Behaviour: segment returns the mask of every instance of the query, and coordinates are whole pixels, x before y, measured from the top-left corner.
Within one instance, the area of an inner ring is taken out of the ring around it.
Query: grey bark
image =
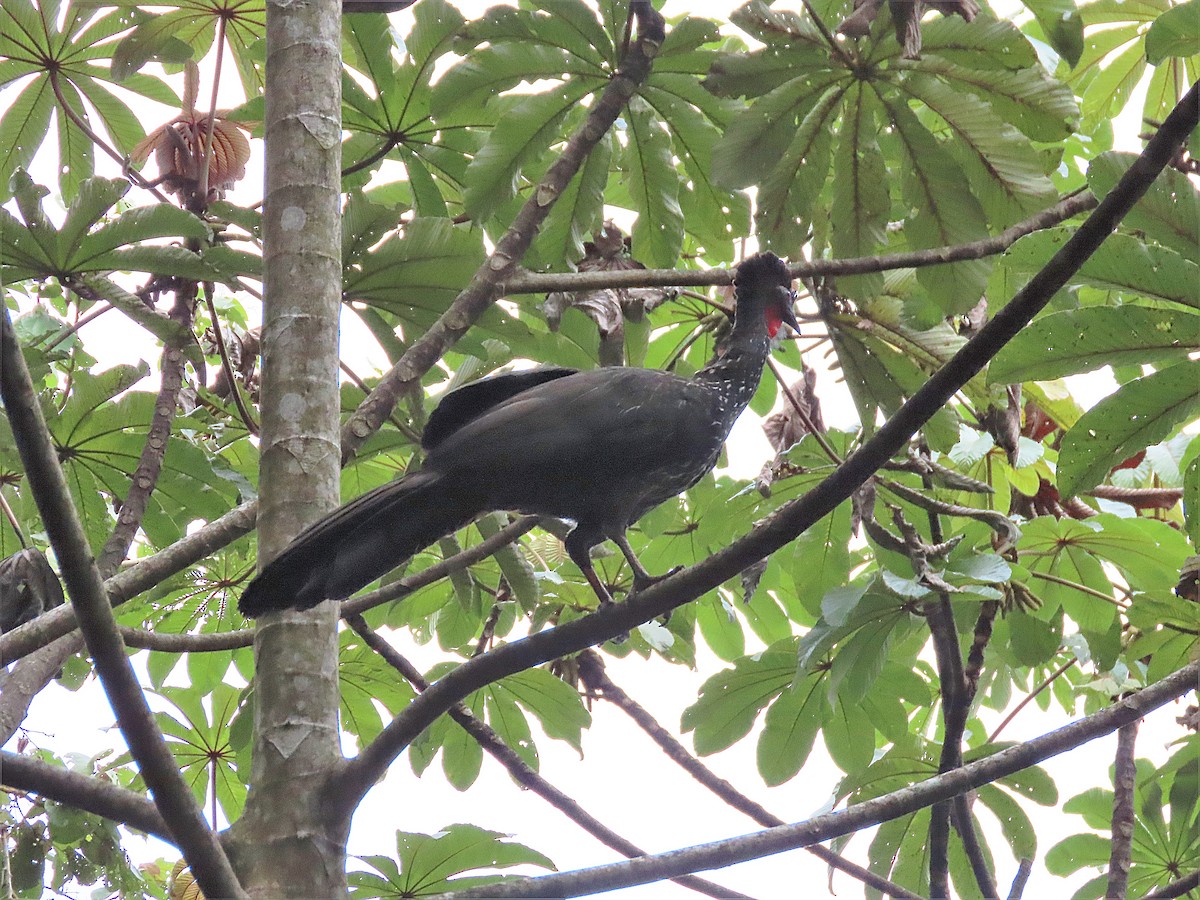
[[[338,319],[341,282],[340,225],[340,139],[341,24],[338,0],[270,0],[267,5],[267,45],[265,101],[264,304],[259,536],[259,562],[275,556],[297,532],[337,505],[339,493]],[[244,814],[233,829],[233,859],[248,893],[255,897],[345,896],[347,818],[330,821],[323,811],[315,790],[342,761],[338,734],[337,608],[328,602],[307,613],[272,616],[260,621],[255,642],[255,707],[252,780]]]

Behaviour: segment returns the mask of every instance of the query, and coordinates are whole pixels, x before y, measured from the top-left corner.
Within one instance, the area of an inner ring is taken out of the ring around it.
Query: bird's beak
[[[790,326],[797,335],[800,333],[800,327],[794,312],[794,306],[797,296],[797,292],[783,288],[780,306],[781,306],[781,318],[783,322]]]

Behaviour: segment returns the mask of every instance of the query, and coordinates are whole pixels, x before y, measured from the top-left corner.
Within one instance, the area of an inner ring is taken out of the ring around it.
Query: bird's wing
[[[422,435],[421,444],[426,451],[431,450],[464,425],[501,403],[523,392],[553,380],[577,374],[578,370],[565,367],[544,367],[517,372],[506,373],[480,379],[448,393],[430,415]]]
[[[612,368],[589,371],[545,383],[515,395],[463,425],[429,454],[427,465],[443,472],[471,473],[480,478],[529,477],[574,471],[609,476],[624,472],[632,474],[684,452],[707,434],[707,394],[693,382],[654,370]]]

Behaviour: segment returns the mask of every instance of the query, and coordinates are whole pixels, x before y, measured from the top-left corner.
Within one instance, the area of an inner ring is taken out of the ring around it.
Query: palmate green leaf
[[[240,816],[246,795],[246,786],[237,771],[230,734],[230,726],[243,700],[243,691],[230,685],[218,682],[212,685],[211,689],[163,687],[154,692],[171,704],[172,710],[155,714],[169,746],[199,802],[204,803],[213,789],[223,813],[229,821],[234,821]],[[228,662],[223,660],[222,674],[227,667]]]
[[[170,65],[180,65],[203,53],[203,48],[195,48],[177,36],[181,25],[193,25],[194,17],[178,12],[162,15],[148,15],[117,45],[112,54],[111,69],[113,79],[119,82],[134,74],[151,60]]]
[[[1095,370],[1106,365],[1137,365],[1181,359],[1200,348],[1200,315],[1180,311],[1125,305],[1118,307],[1091,307],[1052,313],[1038,319],[1019,333],[989,365],[989,382],[1002,384],[1023,381],[1047,381],[1068,375]]]
[[[816,46],[796,45],[777,45],[742,53],[721,53],[716,55],[702,84],[709,91],[721,97],[759,97],[775,90],[784,84],[805,77],[811,78],[818,73],[831,74],[829,54]]]
[[[895,156],[901,159],[901,185],[905,201],[918,212],[905,221],[905,232],[912,249],[929,249],[980,240],[988,235],[987,218],[959,165],[898,97],[886,94],[881,97],[895,127]],[[974,306],[982,295],[992,263],[984,259],[918,269],[917,278],[933,299],[948,315],[962,313]]]
[[[234,59],[245,93],[249,96],[260,95],[264,86],[263,71],[258,46],[265,35],[266,6],[264,0],[176,0],[157,5],[170,11],[159,15],[159,21],[146,27],[163,28],[165,19],[175,38],[191,47],[196,58],[202,58],[213,44],[218,20],[224,20],[227,47]],[[103,5],[117,7],[122,10],[144,6],[137,0],[104,0]]]
[[[1006,70],[1015,71],[1027,69],[1038,64],[1037,53],[1029,41],[1010,19],[997,19],[987,9],[970,22],[958,16],[939,16],[922,24],[922,56],[937,56],[961,67],[992,71]],[[892,36],[888,35],[889,51],[898,55],[899,49]]]
[[[581,259],[584,254],[584,244],[600,226],[603,210],[604,189],[607,183],[612,156],[613,139],[611,135],[605,135],[585,160],[579,172],[571,180],[551,210],[533,242],[526,265],[539,263],[547,268],[560,269]]]
[[[543,669],[533,668],[505,678],[486,689],[492,696],[502,701],[509,700],[517,702],[537,718],[543,730],[549,737],[564,741],[581,751],[581,731],[591,725],[591,715],[584,706],[578,692],[572,687]]]
[[[656,73],[640,94],[669,130],[675,155],[681,161],[689,183],[681,186],[679,200],[685,228],[703,246],[708,262],[730,261],[727,254],[736,238],[748,234],[750,225],[750,204],[747,195],[717,186],[711,177],[713,150],[731,116],[730,103],[708,95],[697,85],[693,75]]]
[[[756,746],[756,758],[758,770],[767,786],[778,786],[790,780],[801,770],[811,751],[818,733],[831,712],[822,679],[818,674],[809,674],[784,690],[770,706],[764,719],[764,728]]]
[[[590,7],[576,0],[532,0],[530,5],[546,14],[536,18],[536,32],[542,40],[554,43],[582,58],[589,58],[594,54],[610,62],[615,58],[616,48],[611,37],[605,30]],[[665,43],[662,51],[668,50]],[[669,33],[668,43],[672,40]]]
[[[388,713],[394,715],[410,703],[415,694],[411,687],[376,653],[364,644],[356,632],[345,630],[339,636],[340,725],[342,729],[355,736],[361,748],[374,739],[382,729],[384,724],[376,704],[381,704]]]
[[[449,220],[418,218],[408,223],[402,234],[391,237],[370,252],[348,261],[343,283],[344,297],[395,310],[400,316],[420,308],[439,315],[467,283],[484,257],[480,233],[456,227]]]
[[[168,444],[160,474],[148,501],[142,527],[154,546],[165,546],[182,537],[188,525],[198,519],[211,521],[225,512],[236,498],[236,486],[213,472],[211,462],[202,450],[180,439],[172,439]],[[145,392],[132,392],[98,410],[79,423],[63,451],[70,457],[68,467],[88,470],[100,490],[110,497],[123,498],[129,490],[130,478],[138,463],[154,408],[155,395]]]
[[[1144,232],[1147,237],[1178,252],[1184,259],[1194,262],[1200,261],[1200,193],[1187,176],[1168,167],[1160,175],[1142,198],[1124,218],[1124,227]],[[1106,196],[1137,157],[1129,153],[1107,152],[1094,159],[1088,168],[1088,184],[1093,193],[1101,200]]]
[[[712,155],[713,179],[726,188],[744,188],[763,181],[768,177],[796,136],[797,124],[820,103],[836,103],[840,75],[826,69],[812,78],[794,78],[768,93],[736,117],[713,148]]]
[[[342,17],[342,50],[345,64],[366,75],[375,92],[381,94],[390,92],[395,86],[395,65],[391,54],[398,48],[386,16],[379,14],[356,14]]]
[[[989,216],[989,223],[995,228],[1009,225],[1053,202],[1057,194],[1040,158],[1026,138],[989,108],[964,92],[923,74],[913,73],[900,82],[900,89],[919,100],[944,120],[952,131],[951,152],[958,157],[973,192]]]
[[[806,18],[795,12],[774,9],[762,0],[752,0],[730,13],[730,22],[763,43],[797,45],[810,44],[827,50],[823,37],[814,25]]]
[[[499,119],[466,171],[467,184],[464,193],[465,210],[478,222],[490,217],[502,203],[515,196],[521,171],[524,166],[545,153],[558,137],[561,123],[596,86],[586,79],[578,79],[541,94],[526,95],[515,98],[500,111]]]
[[[11,162],[19,163],[23,154],[33,153],[44,137],[48,126],[45,104],[54,105],[48,72],[54,72],[66,103],[76,115],[87,121],[93,107],[110,133],[110,138],[120,149],[128,149],[139,126],[128,107],[96,82],[113,80],[111,69],[91,64],[90,60],[109,57],[115,46],[115,36],[135,23],[142,14],[134,10],[120,10],[98,15],[84,3],[68,3],[60,14],[44,15],[25,0],[18,0],[0,9],[0,57],[8,57],[0,84],[27,74],[35,76],[18,97],[17,113],[8,113],[0,128],[0,156],[15,155]],[[80,181],[92,174],[92,141],[58,109],[56,116],[59,145],[59,166],[65,172],[64,193],[69,199]],[[160,80],[143,77],[127,87],[158,99],[179,100]],[[38,94],[41,107],[33,110],[35,117],[28,120],[29,105]],[[33,126],[41,124],[41,134],[35,136]],[[12,147],[19,143],[23,149],[14,155]],[[12,169],[0,165],[0,172],[9,173]]]
[[[559,47],[546,44],[500,43],[485,49],[476,50],[448,71],[437,83],[433,90],[432,109],[438,115],[463,106],[484,106],[491,99],[525,81],[532,82],[541,79],[562,79],[575,75],[598,78],[603,76],[600,58],[584,61]]]
[[[1177,427],[1188,423],[1200,416],[1200,361],[1189,360],[1128,383],[1085,413],[1064,438],[1057,470],[1059,491],[1065,496],[1072,496],[1101,482],[1112,467],[1142,449],[1166,439]]]
[[[1013,71],[976,69],[943,61],[930,54],[918,61],[903,61],[899,68],[908,68],[937,77],[955,89],[966,90],[990,105],[995,113],[1031,139],[1041,141],[1060,141],[1069,136],[1077,125],[1080,111],[1070,90],[1064,83],[1052,78],[1037,65]]]
[[[873,422],[874,410],[881,409],[890,415],[927,380],[929,374],[941,365],[938,356],[929,353],[920,342],[908,339],[920,334],[905,330],[898,325],[889,330],[864,327],[838,328],[834,345],[863,422]],[[954,412],[948,407],[939,410],[922,429],[934,448],[947,452],[959,439],[959,426]]]
[[[69,270],[71,261],[79,255],[77,249],[88,232],[128,191],[130,184],[122,179],[91,178],[82,184],[78,193],[71,203],[59,232],[60,242],[68,253],[63,266],[64,270]]]
[[[1102,251],[1090,257],[1072,278],[1072,283],[1086,284],[1104,290],[1129,292],[1157,300],[1181,304],[1200,310],[1200,265],[1169,248],[1144,241],[1132,235],[1117,233],[1108,237]],[[1003,265],[1019,273],[1034,273],[1040,270],[1074,233],[1068,229],[1056,228],[1025,236],[1010,248],[1003,259]]]
[[[61,258],[62,250],[57,232],[44,211],[42,202],[50,193],[48,189],[33,182],[26,172],[19,170],[10,177],[10,183],[15,201],[28,233],[44,258],[51,261],[56,261]]]
[[[1024,4],[1034,16],[1048,42],[1060,56],[1064,58],[1070,67],[1074,67],[1081,57],[1084,46],[1083,19],[1076,7],[1074,0],[1024,0]]]
[[[632,235],[634,257],[650,267],[670,267],[675,264],[682,245],[684,222],[678,199],[680,184],[674,165],[670,134],[663,130],[644,98],[631,98],[627,108],[627,142],[619,164],[638,215]]]
[[[53,262],[30,231],[10,213],[6,209],[0,208],[0,271],[3,275],[4,284],[47,275],[54,271]]]
[[[786,593],[782,598],[792,619],[799,621],[803,613],[815,616],[822,612],[822,599],[828,592],[845,584],[850,571],[850,556],[848,547],[850,539],[850,503],[843,503],[799,536],[794,543],[791,568],[794,591]]]
[[[1196,0],[1188,0],[1166,11],[1153,22],[1145,37],[1145,49],[1147,60],[1151,65],[1159,65],[1165,58],[1173,56],[1183,57],[1196,55],[1198,48],[1197,37],[1200,36],[1200,2]]]
[[[460,791],[466,791],[476,782],[482,769],[483,751],[479,743],[463,729],[454,724],[444,732],[441,744],[443,773],[451,786]],[[482,696],[475,696],[463,702],[471,714],[478,718],[482,718],[484,711],[484,700]]]
[[[790,685],[796,674],[794,641],[788,640],[774,645],[764,652],[738,660],[733,669],[728,669],[708,679],[701,688],[697,702],[684,710],[681,722],[682,732],[694,732],[693,741],[697,754],[708,755],[727,748],[748,734],[761,710]]]
[[[488,724],[506,745],[516,753],[531,768],[537,772],[539,768],[539,756],[527,718],[518,706],[510,697],[493,695],[486,699],[485,706]]]
[[[466,824],[454,824],[430,835],[397,831],[397,861],[384,856],[359,857],[362,861],[373,867],[381,876],[358,872],[348,873],[352,897],[365,899],[380,897],[420,897],[484,884],[504,881],[505,877],[492,874],[472,876],[464,874],[478,870],[501,869],[519,865],[531,865],[555,871],[554,863],[546,856],[524,845],[509,841],[507,835]]]
[[[838,152],[834,157],[834,193],[830,212],[831,224],[830,248],[835,259],[873,256],[887,241],[885,229],[891,208],[886,165],[876,140],[878,101],[861,81],[847,92]],[[875,273],[861,276],[839,276],[838,292],[855,299],[865,300],[878,295],[883,287],[883,274]]]
[[[794,137],[777,164],[760,186],[755,221],[762,246],[785,255],[796,255],[807,236],[814,217],[813,211],[829,170],[833,144],[832,124],[847,88],[843,83],[830,87],[816,102],[795,131]]]
[[[71,245],[72,251],[64,267],[68,271],[80,271],[97,267],[95,260],[101,255],[137,242],[168,238],[207,241],[210,235],[209,226],[194,214],[169,204],[155,204],[126,210]],[[65,236],[67,227],[65,222],[63,230]]]
[[[1103,64],[1097,67],[1082,94],[1081,106],[1083,127],[1088,132],[1094,131],[1104,120],[1114,118],[1122,111],[1145,73],[1146,63],[1144,49],[1135,28],[1114,29],[1096,40],[1096,52],[1103,60]],[[1082,63],[1089,62],[1090,53],[1085,53]]]
[[[8,175],[16,170],[28,167],[48,132],[51,116],[56,102],[48,78],[36,78],[25,85],[0,118],[0,199],[7,200],[10,195]]]

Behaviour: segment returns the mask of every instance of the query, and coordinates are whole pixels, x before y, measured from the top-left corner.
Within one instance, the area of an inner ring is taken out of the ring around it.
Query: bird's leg
[[[673,575],[682,570],[683,566],[675,566],[667,572],[659,576],[651,575],[641,564],[628,541],[624,532],[620,532],[611,538],[617,545],[629,563],[634,573],[633,589],[632,593],[636,593]]]
[[[590,558],[590,549],[603,538],[598,532],[577,527],[565,539],[564,544],[570,558],[581,570],[598,598],[601,605],[608,605],[614,603],[611,593],[598,577]]]

